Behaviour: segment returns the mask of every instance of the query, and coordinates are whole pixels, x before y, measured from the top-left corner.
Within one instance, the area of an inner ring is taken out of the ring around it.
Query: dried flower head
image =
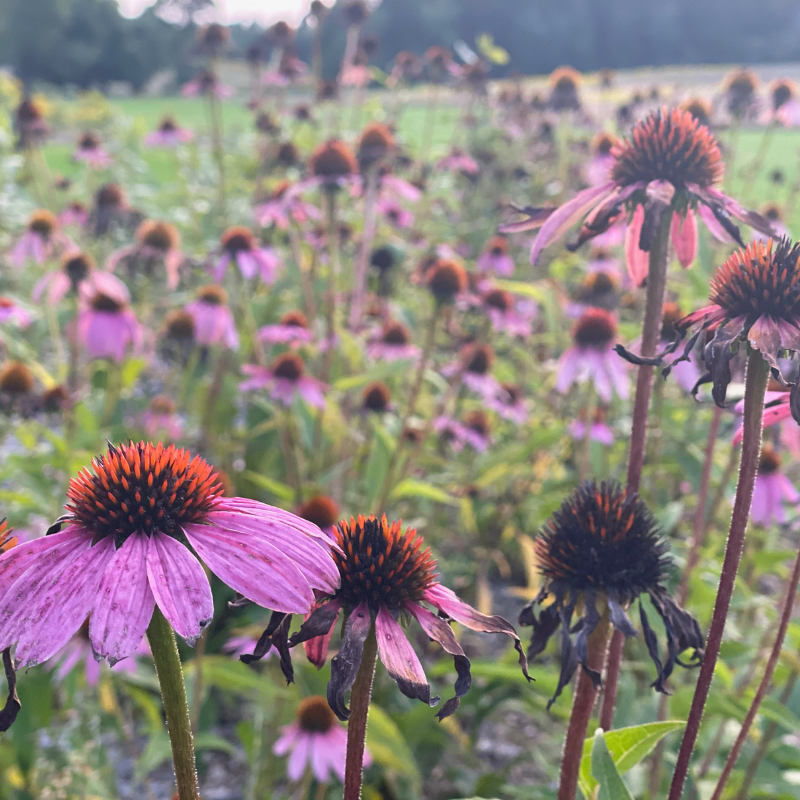
[[[639,606],[645,641],[658,673],[653,685],[659,692],[666,692],[664,683],[677,663],[694,667],[702,660],[703,639],[696,621],[670,598],[663,585],[671,563],[667,545],[658,531],[654,517],[636,494],[630,494],[617,484],[588,482],[581,485],[551,517],[535,540],[535,554],[543,584],[540,594],[520,613],[520,624],[534,626],[528,658],[534,658],[544,649],[549,638],[561,627],[561,673],[552,704],[570,680],[579,663],[599,688],[600,674],[588,666],[587,659],[587,641],[603,615],[607,615],[614,627],[626,636],[636,636],[636,631],[624,610],[643,594],[647,594],[664,622],[667,633],[667,659],[662,665],[655,634],[650,627],[641,600]],[[692,662],[686,665],[679,660],[680,653],[689,648],[694,650]],[[575,627],[572,620],[576,608],[583,608],[583,616]]]
[[[180,234],[175,226],[167,222],[154,220],[145,220],[138,228],[136,234],[136,238],[140,245],[143,245],[165,253],[180,247]]]
[[[391,393],[387,385],[381,381],[376,381],[367,385],[362,394],[362,406],[364,410],[376,413],[382,413],[389,409],[391,402]]]
[[[334,180],[358,173],[358,163],[350,147],[339,139],[330,139],[315,150],[309,161],[309,172],[316,177],[328,180]]]
[[[427,271],[426,280],[428,288],[438,303],[445,303],[452,302],[457,295],[465,291],[468,285],[468,278],[463,266],[452,259],[438,258]]]
[[[324,531],[328,530],[334,526],[340,517],[338,504],[330,497],[325,495],[315,495],[303,503],[298,511],[298,515],[316,525]]]
[[[0,367],[0,393],[14,397],[31,394],[34,388],[35,382],[33,374],[28,366],[23,362],[16,360],[12,360],[7,362]]]

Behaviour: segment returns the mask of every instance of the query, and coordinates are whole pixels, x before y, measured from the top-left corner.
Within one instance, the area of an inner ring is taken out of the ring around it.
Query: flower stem
[[[374,622],[365,643],[360,667],[351,691],[351,711],[347,729],[347,743],[343,800],[359,800],[361,796],[361,789],[369,704],[370,704],[377,654],[377,642]]]
[[[199,789],[195,761],[192,733],[180,659],[174,634],[169,624],[156,605],[147,633],[163,698],[166,720],[172,748],[174,767],[179,800],[199,800]]]
[[[658,228],[650,249],[645,312],[642,331],[641,352],[642,357],[653,357],[659,341],[663,315],[663,304],[666,282],[671,214],[669,210],[664,210],[661,215]],[[648,417],[654,374],[654,366],[638,366],[626,487],[629,494],[638,492],[644,462]],[[624,635],[615,629],[611,640],[600,720],[600,727],[606,731],[612,729]]]
[[[768,374],[767,365],[758,351],[752,351],[748,358],[744,400],[743,438],[739,476],[724,560],[705,652],[670,789],[669,800],[680,800],[714,673],[743,547],[761,446],[763,407]]]
[[[362,239],[355,268],[354,284],[351,302],[349,324],[351,330],[357,330],[360,324],[369,262],[377,227],[377,205],[379,185],[379,178],[374,168],[365,176],[366,184],[364,198],[364,221]]]
[[[404,435],[408,421],[414,413],[424,380],[424,376],[429,362],[435,339],[436,325],[440,314],[441,306],[437,303],[432,310],[425,339],[416,374],[406,408],[400,421],[395,447],[389,462],[381,490],[378,496],[377,515],[382,514],[392,486],[393,475],[402,451],[404,442]]]
[[[800,551],[798,551],[785,595],[777,634],[760,682],[743,722],[736,740],[728,756],[711,800],[719,800],[731,775],[759,708],[770,686],[774,672],[778,662],[794,607],[800,576]]]
[[[597,406],[597,398],[593,383],[589,383],[587,391],[588,395],[584,409],[585,417],[583,438],[579,466],[579,477],[581,481],[588,480],[591,469],[591,452],[592,434]]]
[[[568,728],[564,742],[558,796],[558,800],[575,800],[584,743],[598,692],[588,674],[579,666],[579,676],[575,693]],[[606,607],[595,629],[589,637],[587,654],[589,667],[602,673],[608,641],[609,625],[608,609]]]

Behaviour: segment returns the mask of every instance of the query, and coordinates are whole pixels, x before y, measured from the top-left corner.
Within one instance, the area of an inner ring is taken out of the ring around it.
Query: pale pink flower
[[[142,426],[148,439],[157,440],[164,438],[171,440],[178,440],[183,435],[183,425],[177,413],[177,408],[174,402],[164,395],[160,395],[153,398],[148,407],[141,417]]]
[[[105,264],[106,270],[112,272],[121,264],[127,265],[130,274],[141,270],[150,278],[156,264],[163,265],[166,275],[166,284],[169,289],[177,288],[179,281],[179,269],[186,257],[180,249],[180,234],[173,224],[155,220],[146,220],[137,228],[135,244],[121,248],[111,253]]]
[[[451,151],[449,155],[444,157],[437,162],[436,167],[439,171],[460,172],[469,175],[476,175],[480,172],[480,168],[476,160],[458,148],[454,147]]]
[[[449,416],[443,415],[434,419],[433,428],[449,445],[454,451],[459,452],[467,445],[478,452],[484,452],[488,449],[490,442],[487,428],[482,427],[478,429]]]
[[[141,327],[135,315],[126,302],[122,302],[117,298],[97,291],[88,301],[78,315],[77,324],[77,334],[90,359],[106,358],[119,363],[123,361],[129,350],[136,350],[140,347],[142,338]]]
[[[69,203],[69,205],[63,210],[59,216],[59,220],[63,226],[67,227],[71,226],[81,228],[87,225],[89,218],[89,212],[84,203],[78,200]]]
[[[411,343],[411,334],[408,328],[400,322],[387,321],[382,327],[373,332],[367,345],[366,351],[370,358],[378,360],[392,361],[404,359],[417,359],[421,353],[420,348]]]
[[[322,214],[316,206],[303,200],[299,195],[291,191],[291,184],[287,179],[280,182],[272,192],[266,202],[258,205],[253,209],[257,223],[262,227],[273,225],[285,231],[289,225],[290,218],[300,225],[312,220],[316,221],[321,219]]]
[[[518,385],[503,382],[497,395],[486,400],[486,406],[503,418],[518,425],[522,425],[528,418],[530,413],[530,405],[523,395]]]
[[[0,650],[16,646],[15,658],[19,669],[44,662],[61,650],[89,616],[89,635],[95,655],[114,664],[135,653],[150,623],[156,604],[179,636],[192,645],[213,618],[214,606],[208,578],[199,558],[219,579],[251,601],[282,613],[307,613],[314,605],[314,592],[335,593],[341,579],[330,555],[331,541],[313,525],[285,511],[252,500],[222,497],[222,488],[209,464],[174,446],[132,443],[113,447],[70,483],[66,515],[54,526],[52,535],[16,546],[0,557],[3,584],[0,590]],[[122,504],[139,505],[136,519],[114,516]]]
[[[36,303],[45,295],[47,303],[55,305],[71,292],[78,294],[83,301],[88,302],[97,294],[102,294],[112,298],[121,305],[130,302],[130,296],[125,284],[112,274],[96,269],[93,258],[89,254],[76,250],[65,252],[59,269],[44,274],[34,286],[32,298]]]
[[[21,268],[30,259],[40,265],[50,258],[57,246],[65,244],[65,237],[60,236],[59,225],[59,219],[49,211],[41,209],[33,213],[29,219],[25,232],[17,241],[10,254],[9,260],[14,267]]]
[[[494,350],[487,344],[471,344],[465,346],[462,350],[458,360],[445,365],[441,370],[443,375],[450,377],[460,374],[462,382],[466,387],[487,399],[496,396],[501,386],[491,373],[491,369],[494,359]]]
[[[277,324],[268,325],[261,328],[258,333],[260,341],[270,344],[288,344],[293,345],[310,343],[313,339],[313,333],[310,329],[307,319],[303,313],[296,310],[285,313]]]
[[[32,315],[11,298],[7,296],[0,296],[0,324],[14,323],[21,328],[25,328],[29,326],[32,320]]]
[[[73,158],[78,161],[83,162],[93,169],[102,170],[108,168],[112,161],[111,157],[103,147],[99,139],[95,134],[89,132],[84,134],[79,138],[77,148],[73,154]]]
[[[614,441],[614,435],[610,427],[603,420],[597,420],[592,423],[590,434],[590,438],[606,446],[611,446]],[[584,420],[574,419],[569,424],[568,429],[570,436],[577,441],[581,441],[585,438],[586,425]]]
[[[377,205],[378,211],[382,214],[391,225],[400,229],[408,229],[414,222],[414,217],[412,213],[404,208],[396,201],[390,198],[379,198]]]
[[[510,256],[508,243],[505,237],[499,236],[495,236],[488,240],[481,254],[476,262],[479,270],[483,272],[491,272],[497,275],[505,277],[513,275],[515,268],[513,258]]]
[[[236,92],[232,87],[221,83],[213,73],[207,70],[203,69],[190,81],[185,84],[182,88],[182,94],[186,97],[190,97],[212,95],[219,99],[225,99],[230,97]]]
[[[213,271],[214,278],[217,282],[221,282],[225,275],[228,265],[232,262],[236,264],[245,279],[250,280],[258,276],[267,284],[273,284],[283,263],[279,254],[270,248],[258,246],[255,236],[251,230],[244,226],[236,226],[226,230],[221,237],[221,254],[216,262]]]
[[[239,349],[239,335],[231,311],[227,304],[227,293],[222,287],[214,285],[207,285],[199,289],[196,294],[196,300],[186,305],[183,309],[191,315],[194,321],[194,338],[196,343],[202,346],[210,346],[221,345],[233,350]]]
[[[306,373],[303,359],[295,353],[288,352],[277,356],[269,368],[248,364],[242,365],[242,372],[249,377],[239,385],[240,391],[255,391],[269,388],[271,398],[289,408],[297,397],[314,407],[325,408],[324,384]]]
[[[194,135],[190,130],[180,127],[171,116],[166,116],[161,121],[158,128],[145,136],[144,141],[145,145],[152,147],[158,147],[173,148],[189,142],[193,140]]]
[[[532,323],[538,313],[538,308],[534,301],[516,298],[504,289],[486,289],[482,297],[483,306],[491,321],[493,329],[497,332],[502,332],[514,337],[526,338],[530,336]]]
[[[752,503],[750,510],[750,519],[755,524],[767,527],[774,523],[781,524],[785,523],[785,504],[790,503],[796,505],[800,500],[800,495],[786,475],[781,470],[781,460],[777,453],[766,444],[761,451],[758,471],[753,491]]]

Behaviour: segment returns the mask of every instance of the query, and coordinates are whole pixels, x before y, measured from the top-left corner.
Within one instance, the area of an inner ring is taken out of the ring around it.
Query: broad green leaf
[[[270,697],[281,691],[275,683],[242,663],[223,656],[206,656],[203,662],[203,680],[206,685],[215,687],[223,691],[251,696],[255,694]],[[193,676],[194,668],[193,661],[185,665],[184,670],[187,677]]]
[[[644,758],[666,734],[683,728],[686,722],[679,720],[670,720],[662,722],[649,723],[610,731],[605,734],[605,743],[619,772],[623,775]],[[593,798],[597,783],[592,776],[592,750],[594,739],[585,739],[579,778],[580,788],[586,798]]]
[[[197,751],[208,750],[214,750],[224,752],[234,757],[240,756],[240,753],[234,745],[220,736],[210,732],[202,732],[194,736],[194,746]]]
[[[419,773],[414,756],[398,727],[383,709],[373,703],[369,709],[366,743],[369,751],[376,762],[381,765],[413,780],[416,785],[420,778]]]
[[[634,800],[620,775],[606,743],[602,730],[598,728],[593,739],[591,754],[591,765],[592,775],[599,785],[597,800]]]
[[[170,759],[172,755],[171,746],[169,736],[165,729],[151,735],[147,744],[136,764],[134,770],[134,777],[137,782],[141,781],[155,769]]]
[[[392,496],[395,500],[401,497],[425,497],[429,500],[434,500],[438,503],[446,503],[449,505],[458,505],[458,498],[454,497],[438,487],[412,478],[407,478],[396,485],[392,491]]]
[[[255,472],[248,470],[242,474],[245,478],[257,486],[269,492],[279,499],[286,500],[291,500],[294,495],[293,489],[286,484]]]

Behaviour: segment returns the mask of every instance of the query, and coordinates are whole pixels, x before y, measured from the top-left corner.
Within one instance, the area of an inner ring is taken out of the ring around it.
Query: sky
[[[299,24],[307,10],[311,0],[216,0],[217,13],[215,20],[226,23],[244,22],[243,23],[257,22],[263,25],[272,23],[279,20],[284,20],[293,25]],[[125,16],[137,16],[148,6],[152,4],[153,0],[118,0],[121,11]]]

